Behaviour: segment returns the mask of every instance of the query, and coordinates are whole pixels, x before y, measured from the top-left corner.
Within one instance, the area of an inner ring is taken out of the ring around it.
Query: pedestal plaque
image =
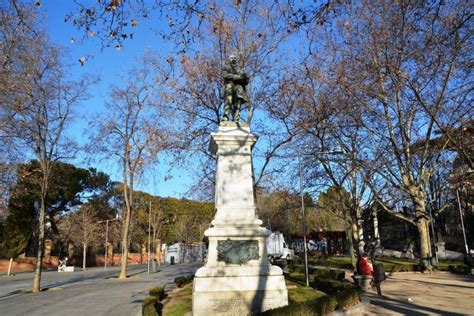
[[[288,301],[287,291],[282,271],[279,267],[270,265],[267,256],[265,240],[272,233],[265,228],[261,227],[262,221],[257,219],[253,188],[253,175],[251,154],[252,148],[258,138],[245,126],[240,126],[233,122],[224,122],[219,127],[219,132],[211,134],[210,151],[217,156],[216,185],[215,197],[216,213],[211,227],[204,233],[209,239],[208,259],[206,265],[197,271],[194,279],[193,290],[193,315],[197,316],[224,315],[247,315],[287,305]]]

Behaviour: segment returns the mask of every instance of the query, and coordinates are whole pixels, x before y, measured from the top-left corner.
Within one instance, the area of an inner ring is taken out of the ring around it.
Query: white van
[[[272,234],[267,238],[266,243],[267,252],[269,260],[272,262],[276,259],[280,259],[291,260],[294,258],[294,250],[288,248],[287,244],[284,239],[283,235],[279,232],[272,232]]]

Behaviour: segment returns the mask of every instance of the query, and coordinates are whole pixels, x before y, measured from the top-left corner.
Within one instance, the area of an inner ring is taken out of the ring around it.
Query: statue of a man
[[[229,63],[223,68],[224,88],[224,114],[223,121],[228,121],[231,117],[234,122],[239,122],[241,106],[248,101],[246,90],[246,85],[248,85],[249,81],[247,74],[243,72],[243,70],[237,66],[237,59],[235,55],[229,55]]]

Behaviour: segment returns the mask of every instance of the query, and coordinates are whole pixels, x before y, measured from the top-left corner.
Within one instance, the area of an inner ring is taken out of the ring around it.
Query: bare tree
[[[166,118],[160,113],[160,118],[156,111],[158,107],[151,107],[153,101],[152,90],[153,81],[151,81],[146,70],[138,70],[130,72],[130,77],[135,79],[122,87],[113,87],[111,91],[111,100],[106,105],[109,113],[91,123],[95,134],[91,138],[92,142],[89,150],[108,158],[115,157],[120,165],[123,179],[122,188],[124,200],[124,208],[122,214],[122,241],[123,253],[119,278],[123,279],[127,277],[127,260],[129,249],[129,229],[134,206],[134,189],[136,181],[141,175],[146,165],[155,160],[158,151],[163,149],[165,141],[164,129],[160,129],[160,122],[165,122]]]
[[[328,82],[334,94],[344,96],[341,100],[352,110],[347,126],[342,120],[337,126],[340,135],[347,127],[356,126],[367,145],[362,147],[362,156],[350,157],[354,165],[364,172],[364,178],[374,197],[384,210],[416,226],[418,232],[421,258],[431,257],[430,238],[428,228],[430,217],[427,210],[429,184],[437,169],[446,167],[446,158],[437,144],[435,149],[430,141],[438,132],[458,126],[471,117],[472,113],[469,102],[472,98],[472,79],[469,53],[472,49],[472,32],[468,32],[472,24],[472,15],[467,4],[461,1],[448,3],[436,1],[432,3],[404,2],[363,2],[349,7],[337,22],[337,36],[334,30],[327,30],[330,35],[325,47],[332,50],[332,59],[327,68],[332,75]],[[398,213],[396,205],[404,202],[412,211],[408,214]],[[449,137],[441,147],[447,147]],[[444,210],[442,205],[436,212]]]
[[[83,249],[83,259],[82,268],[84,272],[86,270],[87,254],[87,248],[97,242],[100,235],[100,231],[101,227],[98,222],[97,211],[89,204],[85,204],[75,213],[71,215],[68,219],[70,222],[70,228],[71,226],[69,237],[75,244],[81,244]]]
[[[227,0],[217,3],[213,1],[201,1],[174,0],[164,1],[158,0],[150,2],[139,0],[124,1],[120,0],[100,1],[93,4],[83,1],[75,1],[76,9],[66,16],[66,21],[70,21],[76,28],[82,32],[84,38],[95,38],[101,43],[103,48],[111,46],[120,47],[127,41],[133,40],[136,29],[151,23],[160,25],[168,24],[164,27],[154,27],[158,35],[184,50],[191,48],[194,44],[206,38],[207,34],[203,31],[207,28],[208,24],[222,8],[239,10],[248,16],[257,11],[270,11],[275,14],[274,18],[284,21],[284,31],[288,33],[298,32],[302,28],[308,25],[322,24],[335,13],[337,8],[345,1],[335,0],[318,1],[313,3],[290,0],[273,1],[265,4],[257,1],[239,0],[240,1]]]
[[[41,176],[40,184],[39,223],[37,258],[33,288],[33,292],[39,292],[40,288],[44,241],[45,229],[46,199],[53,162],[62,158],[74,156],[73,143],[65,138],[64,134],[67,124],[71,117],[72,108],[85,97],[86,89],[88,82],[69,82],[65,80],[65,72],[61,63],[61,52],[59,48],[51,44],[45,32],[39,27],[36,16],[28,7],[15,4],[18,15],[11,14],[7,11],[2,12],[4,34],[15,35],[19,41],[9,37],[5,43],[10,53],[4,56],[3,65],[7,72],[6,81],[2,83],[2,89],[6,89],[7,94],[1,96],[8,98],[13,105],[8,120],[4,122],[3,132],[14,140],[14,146],[18,149],[29,151],[39,161]]]
[[[345,201],[337,211],[333,213],[342,218],[346,225],[346,231],[351,247],[351,253],[354,260],[355,253],[363,252],[364,244],[362,237],[362,210],[371,203],[370,189],[365,181],[366,173],[358,161],[364,159],[364,148],[367,144],[364,132],[353,122],[354,108],[347,105],[344,94],[335,94],[331,66],[332,51],[322,54],[310,55],[298,65],[287,71],[279,81],[279,87],[274,94],[272,106],[269,112],[271,116],[286,128],[290,137],[280,150],[280,157],[287,159],[283,169],[287,176],[295,175],[301,164],[305,181],[305,188],[315,195],[330,188],[338,188],[332,192],[341,201]],[[321,33],[316,35],[325,38]],[[302,157],[300,161],[294,157]]]
[[[182,242],[186,244],[190,242],[200,240],[198,224],[200,220],[191,214],[180,214],[180,216],[177,216],[176,219],[169,229],[173,238],[177,242]]]

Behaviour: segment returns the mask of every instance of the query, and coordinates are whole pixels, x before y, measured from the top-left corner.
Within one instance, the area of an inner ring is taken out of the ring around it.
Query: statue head
[[[230,64],[235,65],[236,65],[237,61],[237,57],[235,55],[231,54],[229,57],[229,60]]]

